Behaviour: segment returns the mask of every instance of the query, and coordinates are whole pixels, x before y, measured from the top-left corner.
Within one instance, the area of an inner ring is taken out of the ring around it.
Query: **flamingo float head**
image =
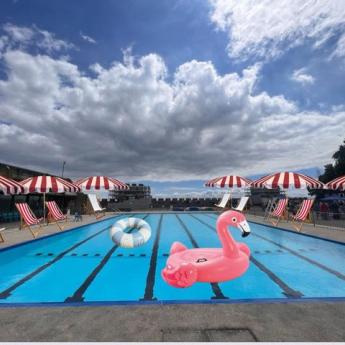
[[[232,226],[237,228],[241,230],[242,234],[242,237],[247,237],[250,233],[250,228],[248,223],[247,222],[245,216],[240,212],[231,210],[223,213],[219,216],[217,223],[221,224],[221,223],[225,224],[224,223],[228,226]]]

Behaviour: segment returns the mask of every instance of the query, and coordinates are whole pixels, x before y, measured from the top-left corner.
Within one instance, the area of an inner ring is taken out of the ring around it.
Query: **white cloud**
[[[19,26],[9,23],[5,23],[2,28],[4,32],[4,35],[0,37],[0,51],[6,49],[8,50],[13,49],[18,49],[23,50],[31,46],[34,46],[39,48],[43,51],[47,53],[51,53],[55,51],[59,51],[73,48],[75,46],[73,44],[63,40],[56,38],[54,34],[47,31],[39,29],[37,26],[27,27]]]
[[[244,70],[241,74],[233,73],[220,75],[211,62],[190,61],[180,66],[168,80],[168,71],[162,58],[154,53],[136,59],[128,53],[123,62],[115,61],[110,68],[93,65],[94,77],[84,75],[72,62],[43,55],[33,55],[17,50],[4,52],[3,60],[8,74],[6,79],[0,81],[0,112],[5,123],[0,125],[0,157],[6,162],[59,173],[60,162],[66,161],[66,175],[77,177],[92,174],[106,174],[125,179],[158,179],[162,180],[206,178],[227,173],[249,174],[280,169],[290,169],[321,165],[329,161],[331,154],[343,139],[345,119],[344,110],[327,114],[300,111],[296,105],[282,96],[271,96],[264,92],[256,93],[255,87],[260,71],[260,66],[256,65]]]
[[[295,70],[290,78],[294,81],[302,84],[303,85],[312,84],[315,82],[315,78],[311,75],[307,73],[305,68],[300,68],[302,69]]]
[[[90,43],[95,44],[97,43],[96,40],[95,40],[91,37],[82,33],[81,31],[80,33],[80,37],[81,35],[82,39]]]
[[[40,30],[37,28],[35,28],[36,34],[39,36],[37,44],[40,48],[44,49],[49,52],[55,51],[59,51],[65,49],[69,49],[74,47],[74,45],[70,43],[60,39],[57,39],[54,34],[51,33],[45,30]]]
[[[275,57],[283,51],[295,46],[303,44],[307,40],[312,40],[315,49],[321,46],[331,37],[340,31],[342,34],[339,41],[340,46],[337,54],[345,55],[345,49],[342,48],[345,35],[344,28],[345,8],[343,0],[259,0],[209,0],[211,4],[211,18],[218,28],[228,32],[230,42],[228,48],[230,56],[243,60],[249,56],[256,56],[262,58]]]
[[[14,25],[10,23],[7,23],[3,25],[3,29],[7,34],[10,38],[12,40],[16,42],[25,43],[29,42],[33,37],[35,32],[31,29],[26,27],[21,27]]]
[[[339,57],[341,58],[345,57],[345,34],[343,34],[338,41],[337,44],[336,48],[333,53],[332,53],[330,58]]]

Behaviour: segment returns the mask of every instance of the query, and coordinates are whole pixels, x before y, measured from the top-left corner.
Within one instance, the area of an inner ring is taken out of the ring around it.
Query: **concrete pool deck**
[[[288,302],[271,303],[245,303],[223,304],[128,305],[63,307],[55,306],[25,307],[0,307],[0,341],[163,341],[345,341],[345,302],[309,301]],[[335,240],[345,242],[345,231],[335,230],[307,225],[302,229],[305,233]],[[6,243],[0,245],[0,248],[33,239],[28,231],[11,228],[5,232]],[[68,222],[65,230],[96,221],[93,216],[83,216],[83,223]],[[42,236],[59,232],[54,224],[43,227]],[[262,217],[247,215],[248,220],[265,224]],[[279,226],[290,230],[288,222],[281,222]]]
[[[0,341],[141,341],[310,341],[345,341],[344,321],[345,317],[345,303],[310,303],[291,303],[187,305],[121,306],[92,307],[14,308],[0,308]]]

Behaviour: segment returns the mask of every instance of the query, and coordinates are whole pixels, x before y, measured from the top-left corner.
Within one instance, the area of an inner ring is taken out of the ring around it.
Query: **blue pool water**
[[[272,299],[284,301],[313,298],[345,298],[345,245],[277,229],[250,222],[251,235],[243,239],[235,228],[231,230],[236,240],[246,242],[252,251],[250,266],[247,272],[239,278],[232,281],[217,284],[197,283],[190,288],[180,289],[169,286],[163,280],[160,273],[166,262],[171,244],[175,241],[180,241],[188,247],[221,247],[215,229],[217,215],[213,213],[183,213],[136,214],[135,217],[144,218],[152,228],[151,239],[143,246],[132,249],[119,248],[110,240],[109,229],[114,222],[128,216],[122,215],[29,243],[0,251],[0,304],[37,303],[51,302],[69,304],[91,302],[145,303],[176,302],[225,302],[243,300],[254,301]]]

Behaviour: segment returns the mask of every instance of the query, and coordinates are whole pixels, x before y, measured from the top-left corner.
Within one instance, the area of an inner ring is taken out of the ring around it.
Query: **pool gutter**
[[[21,303],[0,303],[0,308],[14,308],[37,307],[47,308],[66,307],[87,307],[118,306],[122,306],[161,305],[165,305],[208,304],[279,304],[302,303],[313,303],[336,302],[345,302],[345,297],[311,297],[309,298],[283,298],[241,299],[233,300],[229,299],[199,300],[170,300],[160,301],[156,300],[152,301],[108,301],[86,302],[76,302],[72,303],[64,302],[43,302]]]

